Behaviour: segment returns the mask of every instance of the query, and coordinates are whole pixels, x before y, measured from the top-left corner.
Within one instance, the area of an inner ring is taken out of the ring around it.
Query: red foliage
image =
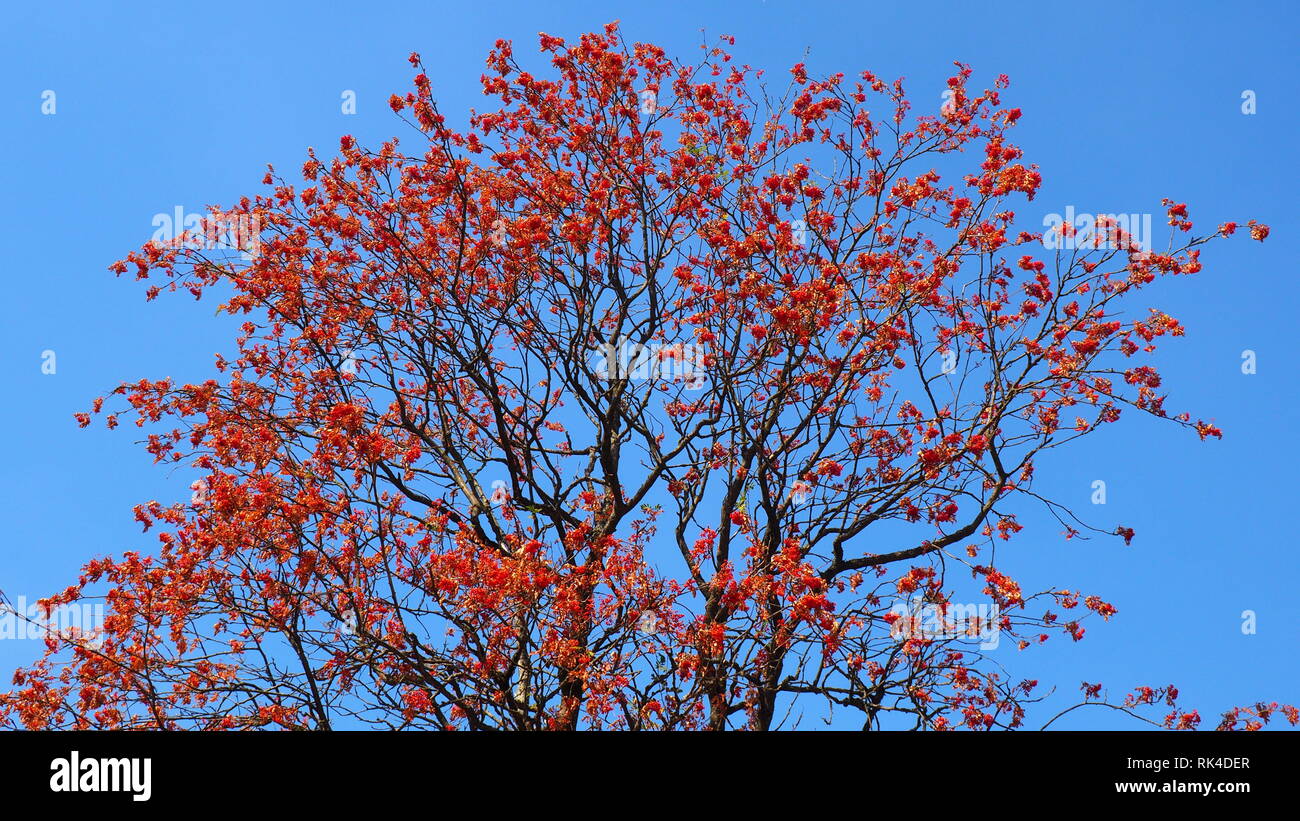
[[[247,264],[209,252],[151,243],[112,268],[164,282],[149,289],[221,294],[223,311],[245,317],[236,360],[217,360],[223,378],[191,386],[143,380],[116,389],[138,425],[172,422],[147,444],[158,462],[190,464],[203,473],[203,492],[188,504],[142,504],[136,518],[160,532],[157,553],[95,560],[56,604],[106,588],[109,616],[96,643],[64,641],[0,696],[0,721],[37,727],[775,728],[789,697],[858,711],[868,727],[897,715],[914,727],[1020,727],[1037,682],[1006,682],[974,638],[991,627],[1027,648],[1054,634],[1082,637],[1079,619],[1062,624],[1057,611],[1077,607],[1109,619],[1114,606],[1069,590],[1026,591],[990,559],[994,544],[1015,536],[1038,454],[1118,420],[1124,407],[1165,418],[1159,376],[1137,359],[1183,329],[1167,314],[1123,318],[1125,297],[1161,276],[1199,271],[1196,247],[1236,227],[1193,238],[1186,204],[1165,201],[1176,242],[1168,253],[1097,247],[1042,260],[1041,235],[1015,229],[1015,203],[1033,198],[1042,178],[1009,138],[1021,111],[1001,106],[1006,77],[979,91],[959,64],[941,112],[913,116],[902,88],[867,73],[816,79],[796,65],[783,98],[764,97],[755,72],[714,47],[695,65],[674,61],[652,44],[626,44],[613,26],[572,43],[542,35],[550,77],[523,70],[504,40],[489,55],[482,91],[500,103],[457,132],[445,123],[424,72],[390,106],[418,131],[411,154],[394,140],[369,151],[345,136],[334,159],[309,153],[299,187],[268,171],[268,191],[227,212],[259,227],[257,255]],[[947,615],[964,594],[998,604],[997,616],[956,631],[920,629],[897,605],[921,600]],[[598,352],[631,345],[657,353],[648,372],[611,364]],[[1202,437],[1221,435],[1212,424],[1175,420]]]

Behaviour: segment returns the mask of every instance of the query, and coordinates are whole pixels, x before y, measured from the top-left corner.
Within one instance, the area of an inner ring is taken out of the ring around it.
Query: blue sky
[[[384,104],[389,94],[409,89],[411,50],[421,51],[443,111],[455,122],[483,100],[477,79],[495,38],[514,39],[520,59],[531,60],[539,30],[569,38],[618,18],[628,39],[653,42],[692,60],[704,35],[734,34],[736,59],[778,74],[807,55],[810,73],[870,69],[886,79],[901,75],[917,101],[938,95],[955,59],[971,64],[979,88],[1006,72],[1013,82],[1003,99],[1025,111],[1015,137],[1045,178],[1030,212],[1157,213],[1163,195],[1190,203],[1198,228],[1255,217],[1273,228],[1265,245],[1239,237],[1209,246],[1201,275],[1165,282],[1142,296],[1184,322],[1189,335],[1163,346],[1155,363],[1165,376],[1172,409],[1211,419],[1226,431],[1220,443],[1135,417],[1050,457],[1039,467],[1040,492],[1071,503],[1098,525],[1127,524],[1139,533],[1130,549],[1116,539],[1065,543],[1056,524],[1031,516],[1006,559],[1027,589],[1053,584],[1101,594],[1121,611],[1108,625],[1092,619],[1084,642],[998,656],[1015,673],[1058,683],[1073,697],[1081,680],[1106,682],[1115,694],[1131,685],[1176,683],[1212,727],[1219,710],[1258,700],[1300,701],[1300,570],[1292,528],[1297,411],[1295,237],[1300,225],[1294,205],[1300,111],[1295,102],[1297,7],[1292,3],[1141,3],[1107,8],[1055,3],[832,3],[749,0],[726,3],[574,3],[164,4],[24,4],[8,11],[0,79],[5,196],[0,199],[9,317],[0,327],[5,471],[0,479],[0,590],[32,600],[67,586],[88,556],[154,547],[131,517],[134,503],[187,497],[190,477],[151,465],[134,428],[78,430],[72,416],[124,378],[206,378],[215,352],[230,350],[231,323],[184,297],[145,304],[142,287],[108,273],[106,266],[151,238],[154,215],[230,202],[258,190],[266,162],[296,172],[309,145],[329,154],[345,132],[370,145],[406,130]],[[1131,720],[1101,710],[1077,712],[1057,727],[1131,727]],[[0,668],[7,670],[36,657],[37,642],[0,640]],[[1096,479],[1108,483],[1105,508],[1089,504]],[[1257,374],[1241,373],[1242,351],[1256,351]],[[1244,610],[1257,613],[1257,634],[1242,634]],[[55,351],[57,373],[42,374],[42,352]],[[340,111],[346,90],[356,92],[357,114]],[[55,91],[56,113],[41,113],[45,90]],[[1255,114],[1241,111],[1246,90],[1254,92]]]

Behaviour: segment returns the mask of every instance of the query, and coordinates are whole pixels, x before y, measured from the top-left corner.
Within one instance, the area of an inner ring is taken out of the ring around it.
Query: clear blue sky
[[[371,144],[404,130],[383,101],[409,85],[408,52],[421,51],[443,111],[456,122],[483,98],[476,78],[495,38],[514,38],[520,58],[530,60],[539,30],[569,38],[619,18],[626,34],[693,60],[703,35],[733,34],[738,60],[779,74],[809,51],[810,72],[872,70],[886,79],[902,75],[918,101],[938,94],[954,59],[972,64],[980,88],[1005,71],[1013,82],[1004,99],[1025,112],[1016,136],[1046,181],[1029,212],[1157,213],[1162,195],[1190,203],[1199,228],[1255,217],[1273,227],[1265,245],[1239,237],[1209,246],[1204,272],[1147,290],[1143,296],[1183,321],[1189,335],[1163,347],[1156,361],[1172,394],[1167,407],[1211,419],[1226,431],[1220,443],[1134,417],[1040,464],[1040,491],[1072,503],[1099,525],[1127,524],[1139,533],[1130,549],[1116,539],[1064,543],[1058,526],[1035,515],[1002,558],[1029,590],[1052,584],[1101,594],[1121,611],[1108,625],[1092,619],[1085,641],[1018,654],[1006,644],[997,654],[1014,673],[1060,683],[1072,698],[1082,678],[1122,688],[1175,682],[1212,727],[1221,709],[1261,699],[1300,702],[1300,565],[1293,533],[1297,452],[1297,209],[1297,3],[1167,2],[1096,6],[1056,3],[832,3],[750,0],[726,3],[587,2],[299,3],[19,4],[7,11],[0,86],[6,321],[0,327],[4,468],[0,488],[0,590],[34,599],[65,587],[88,556],[154,547],[130,515],[136,502],[187,498],[190,476],[153,467],[134,428],[78,430],[71,416],[123,379],[208,377],[214,351],[229,350],[232,327],[207,304],[172,297],[146,305],[141,287],[104,269],[152,236],[154,214],[198,210],[256,192],[267,162],[295,172],[310,145],[330,153],[345,132]],[[37,642],[0,640],[0,670],[34,659]],[[1120,716],[1080,710],[1060,727],[1134,727]],[[1105,508],[1089,504],[1095,478],[1109,486]],[[1242,635],[1241,611],[1257,613],[1258,634]],[[1240,373],[1244,349],[1258,353],[1258,373]],[[43,91],[55,91],[57,114],[41,114]],[[341,113],[343,91],[356,92],[357,114]],[[57,374],[41,373],[44,350],[57,354]],[[1255,92],[1256,114],[1241,113],[1244,90]]]

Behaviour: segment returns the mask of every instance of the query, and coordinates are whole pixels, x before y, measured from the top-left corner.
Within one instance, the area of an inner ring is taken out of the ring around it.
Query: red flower
[[[840,476],[843,470],[843,466],[839,463],[833,460],[827,459],[823,459],[819,464],[817,468],[817,474],[823,476],[832,476],[836,477]]]

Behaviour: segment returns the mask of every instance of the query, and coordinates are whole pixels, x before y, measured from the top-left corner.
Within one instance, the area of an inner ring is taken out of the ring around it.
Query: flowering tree
[[[1007,137],[1021,113],[1001,106],[1000,88],[975,91],[960,64],[936,113],[912,115],[901,85],[864,74],[813,79],[797,64],[779,95],[719,46],[687,65],[649,44],[628,45],[613,25],[572,45],[543,34],[551,78],[525,72],[504,40],[490,53],[482,90],[500,103],[456,132],[437,110],[426,74],[390,106],[418,132],[411,154],[392,141],[370,151],[344,136],[335,159],[309,154],[297,186],[268,171],[270,191],[213,217],[257,226],[253,259],[154,241],[112,268],[161,281],[148,290],[211,292],[244,321],[235,360],[217,359],[221,378],[194,385],[144,380],[116,388],[119,412],[152,429],[147,447],[159,462],[189,464],[203,472],[188,503],[139,505],[136,517],[161,540],[156,552],[90,560],[78,583],[44,603],[50,608],[105,590],[109,615],[99,633],[50,636],[49,650],[0,701],[0,719],[29,727],[754,728],[789,726],[791,715],[853,712],[864,727],[1020,727],[1038,683],[1008,679],[988,651],[992,636],[1025,649],[1059,635],[1079,640],[1086,620],[1116,613],[1102,598],[1063,588],[1027,592],[1000,568],[1023,505],[1046,505],[1074,536],[1087,527],[1033,488],[1037,457],[1135,412],[1161,417],[1206,439],[1218,428],[1164,411],[1160,378],[1143,357],[1182,327],[1164,312],[1125,315],[1130,293],[1160,278],[1198,272],[1200,245],[1237,227],[1196,236],[1185,205],[1165,201],[1172,239],[1166,252],[1144,247],[1122,225],[1100,219],[1089,236],[1018,231],[1014,208],[1035,196],[1041,176]],[[1139,688],[1119,709],[1174,702],[1174,688]],[[1284,706],[1233,710],[1223,724],[1256,726]],[[1164,724],[1195,727],[1200,716],[1173,709]],[[1130,540],[1134,531],[1111,524],[1100,530]]]

